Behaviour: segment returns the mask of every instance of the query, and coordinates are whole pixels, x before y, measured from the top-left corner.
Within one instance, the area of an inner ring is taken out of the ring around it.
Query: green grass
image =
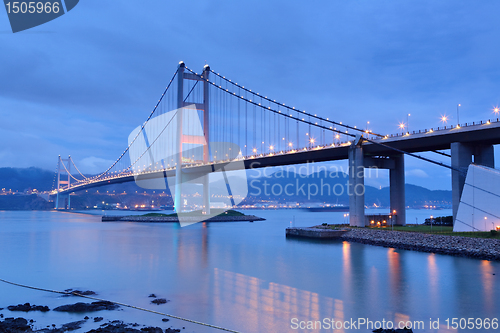
[[[244,216],[245,214],[239,212],[234,210],[230,210],[226,211],[222,209],[211,209],[211,215],[238,216]],[[175,217],[179,215],[176,213],[171,214],[153,213],[152,213],[148,213],[140,216],[149,217]],[[181,216],[203,216],[202,211],[203,210],[199,210],[190,212],[182,213],[181,212]]]

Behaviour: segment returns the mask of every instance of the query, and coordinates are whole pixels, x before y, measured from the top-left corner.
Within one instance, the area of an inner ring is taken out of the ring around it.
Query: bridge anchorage
[[[488,122],[436,130],[432,129],[399,135],[382,135],[298,109],[260,94],[213,71],[207,64],[199,75],[181,62],[144,124],[131,131],[126,149],[108,169],[98,175],[86,177],[79,171],[70,156],[66,159],[59,158],[56,189],[51,194],[57,194],[56,209],[70,208],[70,193],[106,185],[134,181],[140,186],[147,189],[169,189],[172,194],[176,211],[181,213],[187,204],[202,210],[207,218],[211,216],[210,206],[231,208],[243,201],[248,191],[245,170],[250,169],[339,160],[349,160],[349,192],[350,225],[363,227],[369,224],[364,212],[364,183],[364,169],[369,168],[389,169],[390,178],[390,208],[395,224],[406,225],[404,155],[408,155],[452,170],[453,210],[456,216],[468,166],[474,157],[474,163],[493,167],[493,144],[500,144],[500,122]],[[451,148],[451,166],[417,154],[428,151],[436,151]],[[74,169],[79,173],[78,178],[70,173]]]

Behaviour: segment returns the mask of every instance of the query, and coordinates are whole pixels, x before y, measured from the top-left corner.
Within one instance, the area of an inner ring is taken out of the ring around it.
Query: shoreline
[[[416,232],[391,231],[387,231],[368,229],[362,229],[354,228],[340,237],[341,240],[349,241],[371,245],[422,252],[451,255],[486,260],[500,261],[500,240],[494,239],[474,238],[459,236],[448,236],[428,234]]]

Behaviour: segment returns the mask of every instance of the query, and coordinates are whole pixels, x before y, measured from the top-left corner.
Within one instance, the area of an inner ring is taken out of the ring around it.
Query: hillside
[[[51,189],[55,177],[55,173],[50,171],[34,167],[26,168],[14,168],[4,167],[0,169],[0,189],[12,190],[14,192],[22,192],[29,188],[41,191],[46,191]]]
[[[334,174],[323,172],[312,173],[307,176],[291,172],[286,173],[276,172],[272,174],[266,174],[254,171],[249,172],[248,181],[249,194],[243,203],[270,202],[284,203],[288,202],[311,203],[349,204],[349,196],[347,192],[347,174],[339,172]],[[172,205],[169,190],[146,190],[131,182],[126,184],[110,185],[92,189],[87,192],[78,192],[72,199],[72,207],[77,208],[93,207],[103,202],[127,205],[140,203],[150,204],[154,199],[156,204],[167,205]],[[33,168],[0,168],[0,188],[21,192],[27,189],[36,189],[40,191],[51,190],[54,178],[54,173],[46,170]],[[445,206],[451,204],[451,191],[440,190],[434,191],[416,185],[406,184],[406,205],[415,208],[427,205]],[[367,206],[389,207],[389,187],[379,189],[369,186],[365,186],[365,202]],[[0,209],[29,209],[32,205],[33,209],[44,209],[40,202],[32,203],[32,198],[26,198],[24,203],[21,199],[10,199],[6,202],[8,196],[0,196]]]

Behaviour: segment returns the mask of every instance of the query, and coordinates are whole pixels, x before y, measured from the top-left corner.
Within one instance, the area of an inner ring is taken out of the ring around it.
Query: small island
[[[102,222],[137,222],[160,223],[172,223],[179,222],[179,215],[176,213],[171,214],[153,213],[149,213],[142,215],[116,216],[102,216]],[[253,215],[246,215],[240,212],[233,210],[225,211],[221,209],[211,209],[211,217],[203,220],[202,222],[246,222],[263,221],[266,219]],[[198,220],[201,218],[206,217],[201,210],[181,213],[181,217],[185,220],[190,218]]]

